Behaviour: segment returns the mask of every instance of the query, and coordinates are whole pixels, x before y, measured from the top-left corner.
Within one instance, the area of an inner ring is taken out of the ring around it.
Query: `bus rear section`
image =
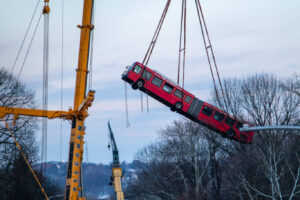
[[[228,138],[236,140],[240,142],[246,143],[250,143],[254,134],[254,132],[240,132],[239,130],[243,125],[241,122],[226,114],[226,113],[219,109],[205,102],[198,99],[199,98],[194,98],[187,112],[187,117],[198,123],[207,127],[210,129],[215,131],[219,133],[224,137],[228,137]]]

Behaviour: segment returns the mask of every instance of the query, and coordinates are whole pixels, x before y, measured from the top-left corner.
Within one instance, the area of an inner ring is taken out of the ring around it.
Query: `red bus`
[[[170,107],[172,111],[176,111],[190,119],[219,133],[223,136],[244,143],[251,143],[254,133],[255,132],[240,132],[239,130],[245,123],[238,120],[219,109],[206,102],[200,100],[190,93],[182,88],[174,82],[158,72],[147,67],[138,62],[134,62],[131,66],[128,66],[122,75],[122,79],[132,85],[132,89],[139,89],[164,104]]]

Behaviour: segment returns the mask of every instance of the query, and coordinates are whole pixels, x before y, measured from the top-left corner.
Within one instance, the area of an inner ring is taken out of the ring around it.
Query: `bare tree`
[[[296,94],[296,95],[300,96],[300,74],[295,74],[294,76],[287,81],[287,83],[282,85],[282,88]]]
[[[135,195],[148,195],[147,200],[150,194],[156,198],[181,200],[186,199],[221,199],[222,168],[220,167],[225,154],[220,146],[209,142],[204,135],[215,134],[203,127],[191,121],[185,120],[179,120],[159,131],[160,141],[146,147],[138,152],[137,159],[145,164],[139,168],[138,181],[133,184],[129,187],[129,193],[135,193]]]
[[[33,92],[25,88],[25,85],[18,81],[5,70],[0,68],[0,106],[10,107],[27,107],[31,108],[35,105]],[[30,156],[36,154],[36,147],[34,144],[34,135],[32,130],[36,128],[37,126],[32,117],[20,116],[19,117],[14,126],[12,126],[13,121],[14,117],[10,115],[5,116],[5,120],[11,125],[13,134],[14,134],[17,140],[25,151],[28,150],[27,153],[32,160],[37,158]],[[17,153],[16,147],[7,129],[1,121],[0,128],[0,169],[9,169],[9,167],[12,163],[13,159]]]
[[[11,136],[3,122],[0,122],[0,199],[14,200],[15,199],[42,199],[42,194],[40,189],[34,179]],[[24,84],[17,80],[6,71],[4,69],[0,69],[0,106],[11,107],[22,107],[33,108],[36,104],[34,100],[34,93],[26,88]],[[37,146],[34,131],[37,127],[36,121],[34,118],[26,116],[19,116],[15,122],[15,126],[13,126],[14,117],[8,114],[5,118],[11,128],[12,132],[16,138],[28,160],[32,165],[38,161],[37,156]],[[47,182],[40,172],[35,172],[44,185],[49,195],[57,192],[57,189]]]
[[[234,189],[236,196],[242,199],[294,199],[299,198],[300,189],[299,186],[299,178],[298,173],[300,169],[299,155],[300,153],[299,149],[290,150],[290,146],[295,144],[294,142],[299,140],[299,136],[294,135],[287,131],[267,131],[257,134],[254,143],[250,146],[245,147],[238,144],[235,145],[237,153],[231,159],[231,161],[237,163],[230,166],[230,176],[235,177],[231,180],[237,183],[232,185],[229,189]],[[214,97],[214,102],[231,114],[232,114],[255,125],[263,126],[268,125],[296,125],[299,121],[299,106],[300,98],[296,93],[286,90],[280,86],[289,84],[287,80],[280,80],[272,75],[265,74],[261,74],[243,79],[228,79],[224,81],[225,94],[220,102]]]
[[[299,145],[300,137],[289,131],[267,131],[256,134],[252,145],[241,144],[235,141],[225,140],[218,134],[190,121],[179,120],[159,131],[160,139],[159,141],[139,151],[137,158],[144,164],[139,168],[137,181],[130,188],[131,194],[148,199],[248,199],[256,200],[261,199],[300,199],[300,149]],[[263,126],[268,125],[299,125],[300,120],[299,111],[300,96],[292,90],[287,90],[291,80],[280,80],[273,75],[265,74],[259,74],[243,79],[225,79],[224,84],[225,96],[219,96],[219,102],[216,96],[212,96],[212,102],[230,114],[253,125]]]

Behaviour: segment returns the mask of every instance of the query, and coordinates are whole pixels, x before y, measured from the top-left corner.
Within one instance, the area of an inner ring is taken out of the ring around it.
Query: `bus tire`
[[[132,85],[132,89],[136,90],[138,88],[136,83],[133,83]]]
[[[140,79],[136,82],[137,88],[142,89],[144,85],[144,81]]]
[[[229,129],[227,132],[227,136],[230,138],[233,138],[236,134],[234,130],[233,129]]]
[[[175,110],[180,111],[182,108],[183,107],[181,102],[176,102],[174,106]]]
[[[226,134],[222,132],[221,135],[222,138],[226,138],[228,136]]]

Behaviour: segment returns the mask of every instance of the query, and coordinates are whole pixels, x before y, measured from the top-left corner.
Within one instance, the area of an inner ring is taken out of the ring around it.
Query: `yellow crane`
[[[88,107],[91,106],[94,99],[94,95],[95,91],[89,91],[86,96],[86,86],[88,70],[88,63],[90,40],[90,34],[94,26],[91,22],[92,18],[92,14],[93,0],[84,0],[83,11],[82,24],[77,27],[81,29],[78,63],[78,67],[76,70],[76,81],[73,110],[72,108],[67,111],[53,111],[34,109],[7,107],[0,107],[0,118],[6,123],[7,129],[8,127],[4,117],[8,114],[13,114],[15,121],[18,117],[18,115],[23,115],[39,117],[45,117],[50,119],[57,118],[63,118],[72,121],[69,148],[69,154],[67,172],[65,193],[64,200],[85,200],[81,191],[80,182],[81,168],[83,152],[85,130],[84,125],[85,120],[88,115]],[[44,12],[49,12],[48,4],[46,4],[44,8]],[[47,199],[49,199],[45,193],[44,193]],[[48,0],[44,1],[48,3]]]
[[[112,170],[112,175],[111,179],[112,181],[111,185],[113,185],[117,198],[117,200],[124,200],[124,195],[122,190],[121,179],[123,177],[122,170],[120,165],[118,149],[114,138],[113,132],[110,125],[110,122],[108,122],[109,135],[110,143],[109,148],[111,144],[113,157]]]

